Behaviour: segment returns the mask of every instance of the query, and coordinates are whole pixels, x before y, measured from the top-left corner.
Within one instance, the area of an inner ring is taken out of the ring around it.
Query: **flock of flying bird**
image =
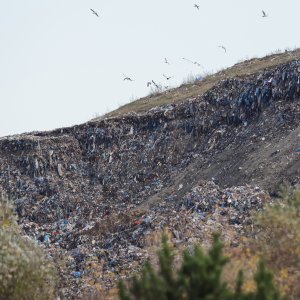
[[[196,61],[192,61],[192,60],[186,58],[182,58],[182,59],[199,67],[201,67],[201,64]],[[148,82],[147,83],[147,87],[149,87],[153,84],[158,90],[160,88],[158,84],[153,80],[152,80]],[[122,79],[125,81],[134,81],[131,77],[127,76],[123,73],[124,78]],[[227,50],[225,46],[221,45],[217,46],[223,50],[224,50],[225,55],[227,52]],[[97,17],[99,17],[99,15],[94,9],[90,9],[93,14]],[[163,76],[167,81],[174,77],[172,76],[166,76],[164,73]],[[264,10],[262,10],[262,16],[263,18],[268,17],[268,16]],[[198,4],[194,4],[194,7],[198,10],[200,9],[200,5]],[[166,57],[164,60],[164,61],[166,64],[170,64]]]

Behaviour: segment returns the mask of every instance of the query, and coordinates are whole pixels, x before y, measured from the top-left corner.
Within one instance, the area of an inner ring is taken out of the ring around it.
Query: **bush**
[[[228,288],[227,284],[221,280],[222,272],[224,266],[228,260],[222,254],[222,245],[218,237],[215,235],[213,244],[207,255],[199,248],[195,246],[193,254],[185,251],[183,256],[183,260],[179,270],[175,273],[172,268],[174,259],[173,253],[165,237],[163,240],[163,248],[158,252],[159,270],[155,271],[151,264],[147,262],[144,267],[140,278],[134,275],[128,289],[123,282],[119,282],[119,295],[121,300],[183,300],[187,299],[192,300],[196,299],[213,300],[278,300],[282,299],[274,285],[272,275],[265,267],[264,263],[260,262],[254,279],[256,284],[256,291],[247,293],[243,292],[243,274],[241,271],[237,277],[235,290]]]
[[[259,247],[267,261],[272,264],[272,268],[280,270],[284,267],[292,267],[299,266],[300,260],[300,190],[296,190],[292,191],[287,185],[281,187],[280,197],[281,195],[281,200],[272,205],[268,205],[265,209],[255,217],[257,229],[256,234]]]
[[[265,259],[268,265],[276,275],[275,279],[283,292],[287,293],[294,299],[300,299],[300,210],[300,189],[293,190],[286,185],[282,185],[280,191],[280,198],[274,203],[266,206],[264,210],[258,213],[254,216],[255,224],[254,231],[251,233],[255,236],[254,245],[255,251],[260,253]]]
[[[54,299],[55,277],[55,273],[51,263],[45,259],[42,250],[38,248],[30,238],[22,236],[17,224],[16,218],[13,213],[13,208],[7,199],[0,198],[0,298],[16,300],[23,299]]]

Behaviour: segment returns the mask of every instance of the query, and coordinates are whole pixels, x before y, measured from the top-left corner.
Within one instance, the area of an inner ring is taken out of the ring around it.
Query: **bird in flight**
[[[158,84],[156,84],[156,81],[155,83],[153,79],[152,82],[158,90],[159,88]]]
[[[170,63],[168,61],[166,57],[165,59],[165,63],[168,64]]]
[[[201,64],[195,61],[189,60],[191,59],[183,58],[182,59],[187,61],[193,64],[199,66],[197,67],[201,67]]]
[[[94,15],[97,15],[95,16],[99,17],[98,13],[94,10],[92,9],[90,9]]]
[[[169,76],[169,77],[164,74],[163,75],[166,79],[167,80],[171,79],[173,76]]]
[[[199,5],[198,4],[194,4],[194,7],[199,10]]]
[[[134,80],[127,76],[123,73],[124,79],[122,80],[127,81],[134,81]]]
[[[219,47],[223,49],[226,54],[227,52],[227,51],[225,47],[221,45]]]
[[[262,10],[262,17],[267,17],[268,16],[264,10]]]

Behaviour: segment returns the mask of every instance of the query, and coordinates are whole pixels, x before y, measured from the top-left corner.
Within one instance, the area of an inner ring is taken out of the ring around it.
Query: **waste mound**
[[[272,201],[267,192],[274,193],[280,182],[287,181],[294,185],[299,184],[300,172],[300,121],[300,61],[294,61],[270,68],[248,76],[224,79],[207,92],[180,103],[156,107],[143,114],[130,113],[121,117],[109,118],[47,132],[33,132],[0,139],[0,191],[15,201],[19,222],[25,233],[43,247],[56,259],[63,258],[66,264],[61,268],[61,295],[68,298],[77,297],[87,289],[113,287],[118,279],[138,270],[149,254],[146,249],[148,236],[168,225],[179,243],[205,240],[206,233],[225,226],[229,232],[239,232],[248,219],[249,211],[260,209],[263,203]]]

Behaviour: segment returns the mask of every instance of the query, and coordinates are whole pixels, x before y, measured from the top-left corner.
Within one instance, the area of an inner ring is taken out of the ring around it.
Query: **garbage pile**
[[[122,117],[112,118],[47,132],[35,132],[0,139],[0,192],[15,200],[19,221],[25,232],[48,251],[51,256],[65,260],[65,266],[61,268],[62,284],[62,295],[66,297],[77,296],[87,287],[98,285],[108,288],[114,285],[116,279],[138,269],[147,256],[145,249],[145,238],[149,233],[165,226],[170,226],[179,241],[184,239],[185,234],[204,236],[202,228],[218,227],[217,223],[239,227],[245,223],[250,209],[259,209],[267,196],[258,189],[244,185],[264,177],[268,166],[260,167],[260,173],[255,169],[251,172],[236,175],[233,185],[245,186],[223,190],[208,180],[213,176],[223,186],[228,185],[228,178],[243,167],[237,166],[237,153],[242,149],[241,156],[247,156],[260,142],[274,140],[296,130],[299,126],[300,104],[300,60],[286,64],[271,68],[243,78],[229,78],[222,81],[206,93],[180,103],[160,106],[140,115],[131,113]],[[284,167],[276,172],[283,178],[290,176],[296,184],[300,182],[300,175],[297,168],[299,161],[299,139],[293,138],[285,155]],[[163,195],[161,201],[156,201],[147,213],[138,209],[156,195]],[[295,165],[294,173],[285,171],[288,164]],[[274,159],[280,149],[272,149]],[[199,181],[204,179],[207,185],[198,185]],[[185,233],[181,236],[177,234],[181,229]],[[231,154],[222,158],[225,151]]]
[[[264,203],[270,202],[270,197],[257,187],[246,186],[222,189],[213,182],[202,182],[188,193],[179,201],[171,201],[167,199],[153,207],[151,211],[141,214],[137,207],[128,207],[127,213],[116,212],[109,215],[96,217],[90,223],[83,220],[63,219],[57,222],[42,225],[32,222],[22,224],[23,231],[40,245],[57,261],[63,259],[65,264],[61,271],[62,280],[65,284],[60,291],[62,297],[68,298],[72,296],[76,298],[93,292],[98,289],[105,291],[115,286],[120,278],[128,278],[135,272],[139,271],[144,262],[149,258],[150,254],[151,237],[156,235],[158,239],[166,227],[173,236],[172,240],[177,247],[183,246],[187,247],[192,246],[196,243],[206,243],[210,238],[212,233],[217,231],[221,233],[225,242],[237,246],[239,237],[245,225],[251,224],[250,214],[252,210],[258,210],[262,208]]]

